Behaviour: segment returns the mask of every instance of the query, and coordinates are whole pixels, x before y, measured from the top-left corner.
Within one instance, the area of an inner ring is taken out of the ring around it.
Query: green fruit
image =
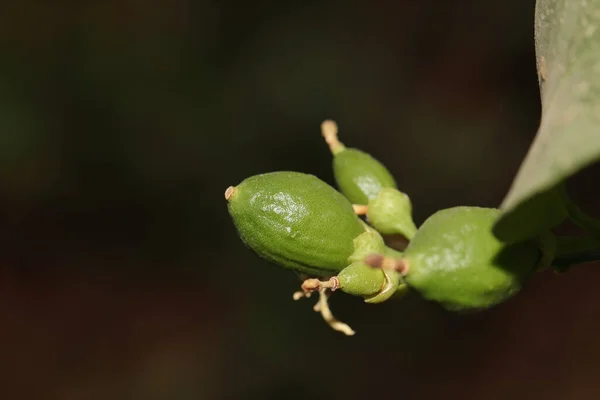
[[[384,255],[391,254],[395,258],[400,253],[385,246],[383,239],[377,231],[369,230],[357,236],[354,240],[354,253],[347,259],[351,264],[342,270],[337,276],[339,283],[339,288],[344,292],[352,295],[364,297],[366,302],[371,303],[377,303],[385,301],[395,294],[399,288],[400,282],[400,275],[394,271],[386,271],[368,266],[362,261],[368,256],[372,254],[380,254]]]
[[[398,298],[407,293],[408,289],[408,285],[402,281],[400,274],[394,271],[385,271],[381,269],[372,267],[360,261],[355,261],[341,271],[337,276],[339,283],[339,289],[348,294],[365,298],[365,302],[370,303],[381,303],[393,297]]]
[[[456,311],[488,308],[504,301],[519,291],[526,280],[533,274],[540,259],[540,252],[534,240],[512,245],[501,243],[492,232],[492,227],[500,214],[500,210],[475,207],[456,207],[437,212],[425,221],[411,241],[404,253],[404,259],[409,269],[405,279],[409,286],[415,289],[426,299],[438,302],[447,309]]]
[[[408,196],[394,188],[383,188],[376,196],[369,201],[368,206],[367,218],[370,224],[380,233],[387,235],[399,234],[410,240],[415,234],[417,230],[412,218],[412,205]]]
[[[387,169],[377,160],[368,154],[360,150],[347,148],[334,155],[333,164],[333,169],[336,182],[341,192],[354,204],[366,205],[369,201],[377,195],[382,188],[396,188],[396,184],[394,179]]]
[[[314,176],[296,172],[272,172],[247,178],[236,187],[230,187],[226,192],[229,212],[243,242],[261,257],[283,267],[314,276],[328,276],[336,273],[348,265],[348,258],[354,251],[353,239],[365,231],[360,220],[354,213],[351,203],[331,186]]]
[[[371,230],[367,230],[362,233],[353,240],[353,244],[354,250],[350,257],[348,257],[348,264],[364,260],[369,254],[381,254],[385,253],[387,248],[382,237],[377,231]]]
[[[385,282],[385,277],[381,269],[373,268],[359,261],[357,261],[344,268],[337,276],[340,285],[340,289],[344,292],[355,296],[366,297],[374,296],[380,292]]]
[[[347,148],[337,139],[338,128],[334,121],[328,120],[321,125],[322,133],[333,155],[333,168],[335,179],[340,190],[353,204],[362,205],[367,205],[369,200],[375,197],[381,189],[387,187],[396,188],[396,183],[393,177],[383,164],[370,155],[358,149]]]

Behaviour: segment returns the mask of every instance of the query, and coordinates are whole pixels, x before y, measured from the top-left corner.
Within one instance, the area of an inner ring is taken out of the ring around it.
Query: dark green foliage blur
[[[329,117],[339,122],[341,141],[375,155],[393,172],[400,189],[411,196],[417,225],[438,209],[459,205],[497,206],[501,202],[536,131],[540,111],[533,43],[533,1],[243,1],[124,1],[42,2],[27,0],[0,5],[0,347],[0,399],[342,399],[382,397],[468,399],[592,399],[600,395],[597,379],[600,368],[598,270],[582,268],[564,277],[549,274],[536,279],[517,299],[489,312],[465,316],[447,313],[415,296],[375,306],[341,294],[333,296],[332,308],[359,333],[350,339],[328,328],[312,309],[313,299],[294,302],[291,297],[301,282],[295,274],[260,261],[240,241],[227,213],[224,190],[253,174],[278,170],[294,170],[315,174],[332,184],[331,156],[319,133],[320,122]],[[583,183],[574,194],[593,200],[598,189]]]

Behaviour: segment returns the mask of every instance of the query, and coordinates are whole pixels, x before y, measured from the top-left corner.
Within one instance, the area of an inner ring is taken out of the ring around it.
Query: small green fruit
[[[348,259],[348,264],[358,261],[363,261],[369,254],[381,254],[385,253],[387,248],[382,237],[377,231],[371,230],[366,230],[354,239],[353,242],[354,251]]]
[[[347,149],[334,156],[333,163],[333,169],[335,178],[341,192],[354,204],[366,205],[370,199],[374,198],[382,188],[390,187],[395,188],[396,184],[393,178],[386,168],[378,161],[368,154],[356,149]]]
[[[403,282],[400,274],[395,271],[388,271],[381,269],[372,267],[361,261],[357,261],[352,263],[341,271],[337,276],[339,285],[339,289],[348,294],[365,298],[365,302],[373,304],[383,302],[393,297],[398,298],[407,292],[408,286]]]
[[[356,261],[345,268],[337,275],[339,281],[340,289],[344,292],[355,296],[366,297],[374,296],[380,292],[385,282],[385,277],[381,269],[373,268],[360,261]]]
[[[339,288],[344,292],[352,295],[364,297],[366,302],[371,303],[377,303],[385,301],[400,290],[400,285],[406,286],[401,280],[400,275],[394,271],[386,271],[368,266],[363,261],[366,257],[372,254],[390,255],[396,258],[400,258],[402,254],[385,246],[383,239],[377,231],[369,230],[354,238],[354,252],[349,258],[350,265],[343,269],[337,276],[339,283]],[[404,292],[404,287],[399,291]]]
[[[540,252],[534,240],[508,246],[501,242],[492,233],[493,225],[500,214],[500,210],[475,207],[456,207],[437,212],[427,219],[414,236],[404,253],[404,259],[409,269],[405,279],[409,286],[415,289],[426,299],[438,302],[447,309],[456,311],[488,308],[504,301],[519,291],[526,280],[533,274],[540,259]]]
[[[353,204],[363,205],[367,205],[369,200],[375,197],[381,189],[387,187],[396,188],[396,183],[393,177],[383,164],[370,155],[358,149],[347,148],[337,139],[337,126],[334,121],[328,120],[321,125],[322,133],[334,156],[333,161],[333,168],[335,179],[340,190]]]
[[[410,240],[415,234],[417,229],[412,218],[412,205],[408,196],[396,189],[392,188],[383,188],[376,196],[369,201],[368,206],[367,218],[369,222],[376,230],[385,235],[390,235],[399,234]]]
[[[360,219],[355,215],[351,204],[342,194],[315,176],[296,172],[272,172],[247,178],[237,186],[228,188],[225,194],[228,204],[228,209],[242,241],[262,258],[284,267],[313,276],[328,276],[336,273],[348,265],[348,258],[354,251],[353,240],[365,230]]]

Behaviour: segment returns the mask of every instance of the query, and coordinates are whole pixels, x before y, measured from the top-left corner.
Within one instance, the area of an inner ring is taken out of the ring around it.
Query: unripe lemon
[[[383,164],[369,154],[358,149],[348,148],[338,140],[338,128],[336,123],[331,120],[326,120],[321,125],[322,134],[330,148],[333,155],[333,170],[336,182],[340,190],[353,204],[362,205],[367,205],[370,199],[374,198],[382,188],[396,188],[396,183],[392,175]]]
[[[274,172],[249,177],[235,187],[228,188],[225,195],[228,201],[228,209],[242,241],[261,257],[281,266],[314,276],[327,276],[335,274],[349,264],[348,259],[354,250],[353,240],[365,230],[361,221],[355,214],[351,204],[344,196],[329,185],[313,175],[296,172]]]
[[[405,279],[409,286],[415,289],[425,298],[439,303],[449,310],[467,310],[488,308],[504,301],[519,291],[525,282],[534,272],[541,255],[539,248],[534,241],[508,245],[498,240],[492,232],[492,228],[501,211],[495,209],[475,207],[455,207],[437,212],[427,219],[419,229],[404,252],[404,260],[409,269]]]
[[[360,150],[356,149],[347,148],[334,155],[333,162],[333,169],[335,178],[340,191],[354,204],[358,204],[365,205],[379,193],[382,188],[396,188],[396,183],[390,172],[377,160],[370,155]]]

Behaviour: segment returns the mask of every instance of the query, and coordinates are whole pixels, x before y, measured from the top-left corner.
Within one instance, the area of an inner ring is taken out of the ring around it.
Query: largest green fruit
[[[404,259],[409,269],[405,278],[407,283],[427,299],[438,302],[447,309],[456,311],[488,308],[504,301],[519,291],[524,283],[536,269],[541,253],[536,243],[532,241],[511,245],[507,245],[499,241],[492,232],[492,228],[500,213],[497,209],[474,207],[456,207],[436,212],[425,221],[411,241],[404,253]]]
[[[314,276],[327,276],[335,274],[348,265],[348,258],[354,252],[353,240],[365,230],[360,220],[355,214],[351,204],[344,196],[332,187],[315,176],[296,172],[272,172],[247,178],[236,187],[230,187],[226,193],[229,212],[243,242],[261,257],[281,266]]]

